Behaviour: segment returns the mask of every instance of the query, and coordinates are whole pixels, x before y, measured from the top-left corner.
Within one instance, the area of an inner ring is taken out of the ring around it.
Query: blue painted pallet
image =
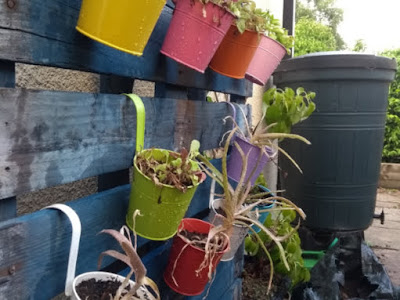
[[[43,188],[66,183],[92,176],[128,168],[132,165],[135,141],[136,113],[133,103],[124,96],[119,95],[42,91],[33,91],[14,89],[0,89],[0,199]],[[146,117],[145,148],[158,147],[175,150],[184,147],[189,148],[191,140],[196,139],[200,141],[203,150],[219,147],[224,133],[232,128],[232,122],[224,122],[224,118],[232,114],[232,107],[225,103],[210,103],[202,101],[189,101],[169,99],[158,99],[144,98]],[[237,112],[237,121],[243,127],[243,116]],[[243,106],[246,113],[250,114],[249,106]]]
[[[164,82],[181,86],[219,91],[245,96],[252,96],[252,86],[246,79],[240,80],[233,79],[217,74],[209,69],[203,74],[190,69],[166,57],[159,52],[170,22],[173,9],[166,4],[142,57],[136,57],[93,41],[77,32],[75,28],[78,18],[81,1],[77,0],[61,0],[57,1],[49,0],[19,0],[16,5],[10,6],[4,4],[0,10],[0,59],[12,61],[51,66],[107,74],[111,74],[153,81]]]
[[[49,299],[63,291],[64,286],[71,232],[69,221],[63,214],[54,210],[43,210],[25,216],[0,223],[0,252],[2,256],[0,263],[0,299]],[[118,229],[123,225],[128,203],[130,186],[126,185],[68,203],[79,215],[82,223],[82,233],[77,270],[77,274],[96,269],[98,255],[103,251],[110,248],[119,249],[115,241],[107,235],[97,235],[98,232],[105,228],[111,228]],[[163,242],[152,242],[139,237],[138,242],[139,252],[144,254],[143,260],[149,271],[149,276],[162,286],[162,273],[166,264],[171,241]],[[218,268],[218,274],[210,290],[210,295],[209,299],[218,299],[210,296],[227,291],[240,274],[242,266],[242,254],[239,253],[232,263],[222,263]],[[203,197],[209,193],[211,179],[207,179],[198,189],[186,215],[193,216],[203,212],[203,215],[208,213],[208,197]],[[169,289],[164,287],[162,292],[167,295],[172,293]],[[109,258],[103,263],[104,267],[113,261]],[[8,273],[13,269],[14,273]]]

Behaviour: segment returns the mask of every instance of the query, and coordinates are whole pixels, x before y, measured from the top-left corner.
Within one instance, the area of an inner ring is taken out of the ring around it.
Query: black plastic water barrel
[[[308,91],[316,91],[315,101],[317,109],[307,120],[293,127],[293,133],[299,134],[310,140],[312,145],[308,146],[298,141],[284,141],[281,146],[293,157],[303,170],[303,175],[299,173],[287,159],[280,155],[280,162],[283,172],[281,178],[283,188],[286,189],[286,196],[300,206],[307,215],[305,225],[311,228],[326,230],[362,230],[368,228],[373,218],[383,144],[389,85],[394,78],[396,67],[395,60],[373,55],[335,52],[327,52],[307,55],[283,61],[274,73],[274,83],[281,88],[287,87],[296,88],[302,86]]]

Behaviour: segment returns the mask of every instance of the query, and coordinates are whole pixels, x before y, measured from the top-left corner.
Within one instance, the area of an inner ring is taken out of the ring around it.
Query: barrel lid
[[[377,69],[397,70],[397,64],[395,58],[389,58],[372,54],[368,54],[348,51],[332,51],[330,52],[323,52],[313,53],[285,60],[283,60],[275,71],[275,73],[280,72],[284,72],[294,70],[311,69],[334,68],[354,68]]]

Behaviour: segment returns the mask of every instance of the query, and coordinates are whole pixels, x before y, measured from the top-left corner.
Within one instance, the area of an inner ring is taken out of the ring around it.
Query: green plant
[[[396,73],[394,81],[391,83],[389,91],[389,99],[387,117],[385,131],[383,153],[383,161],[387,162],[398,163],[400,162],[400,67],[398,67]],[[395,58],[399,64],[400,60],[400,49],[396,49],[392,50],[385,51],[380,55]]]
[[[400,99],[396,98],[389,98],[389,104],[386,122],[384,141],[383,154],[383,161],[388,162],[396,163],[400,163]]]
[[[296,286],[299,283],[308,281],[310,278],[310,274],[308,270],[304,265],[304,261],[302,255],[301,243],[297,231],[295,231],[291,224],[296,217],[293,211],[286,210],[275,213],[269,214],[263,225],[279,236],[290,234],[286,240],[282,244],[285,252],[285,256],[289,265],[290,271],[286,268],[281,258],[279,250],[269,237],[262,232],[258,235],[269,252],[274,266],[274,271],[278,274],[288,276],[291,280],[292,287]],[[252,236],[248,236],[245,240],[245,250],[248,255],[257,257],[263,262],[265,255],[263,251],[259,251],[260,247],[259,241]]]
[[[238,127],[236,127],[230,133],[225,143],[222,159],[222,173],[209,162],[207,158],[199,154],[198,159],[205,165],[201,168],[223,188],[222,203],[221,209],[223,210],[225,216],[219,215],[222,219],[222,225],[217,226],[210,231],[207,242],[211,240],[217,233],[224,232],[230,234],[235,224],[248,227],[254,234],[255,238],[259,240],[261,247],[269,258],[269,253],[260,239],[258,235],[251,226],[256,225],[275,243],[281,256],[283,263],[289,271],[290,267],[285,256],[285,252],[281,243],[292,233],[278,237],[258,221],[258,213],[269,211],[292,210],[297,212],[301,218],[305,218],[304,212],[289,200],[283,197],[277,196],[264,198],[270,194],[266,192],[254,194],[250,194],[251,187],[249,181],[245,182],[247,166],[247,157],[236,141],[234,143],[241,155],[243,167],[240,179],[235,189],[229,184],[227,173],[227,154],[230,142]],[[263,204],[271,204],[274,203],[274,208],[262,209],[257,208]],[[271,287],[273,275],[273,269],[271,269],[268,291]],[[273,266],[273,262],[270,258],[270,265]]]
[[[276,133],[290,133],[293,125],[306,119],[312,114],[316,107],[314,102],[312,102],[316,95],[314,92],[307,92],[301,87],[297,88],[295,93],[293,89],[286,87],[284,90],[275,88],[271,88],[263,94],[263,99],[265,122],[270,126],[268,131]]]
[[[200,144],[197,140],[192,141],[190,151],[188,151],[183,147],[179,153],[161,149],[158,153],[162,155],[155,155],[152,149],[146,149],[137,154],[135,161],[136,166],[141,172],[147,176],[157,185],[165,184],[167,185],[171,185],[184,192],[188,186],[193,186],[198,184],[205,179],[204,173],[200,169],[197,162],[194,159],[198,153],[200,146]]]
[[[293,47],[293,43],[294,39],[292,36],[288,35],[288,31],[282,27],[279,20],[275,18],[270,11],[264,11],[256,7],[256,3],[252,0],[239,0],[239,1],[230,5],[232,11],[233,11],[237,14],[238,18],[236,21],[236,25],[240,33],[242,33],[246,30],[255,31],[260,34],[264,34],[275,40],[279,42],[290,52],[290,48]]]

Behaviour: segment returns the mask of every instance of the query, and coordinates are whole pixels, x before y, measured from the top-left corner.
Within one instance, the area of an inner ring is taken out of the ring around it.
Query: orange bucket
[[[260,39],[257,33],[258,32],[246,30],[243,34],[240,33],[235,25],[231,25],[231,26],[215,54],[209,66],[213,70],[223,75],[233,78],[240,79],[244,78],[249,65],[257,49],[260,42]]]

